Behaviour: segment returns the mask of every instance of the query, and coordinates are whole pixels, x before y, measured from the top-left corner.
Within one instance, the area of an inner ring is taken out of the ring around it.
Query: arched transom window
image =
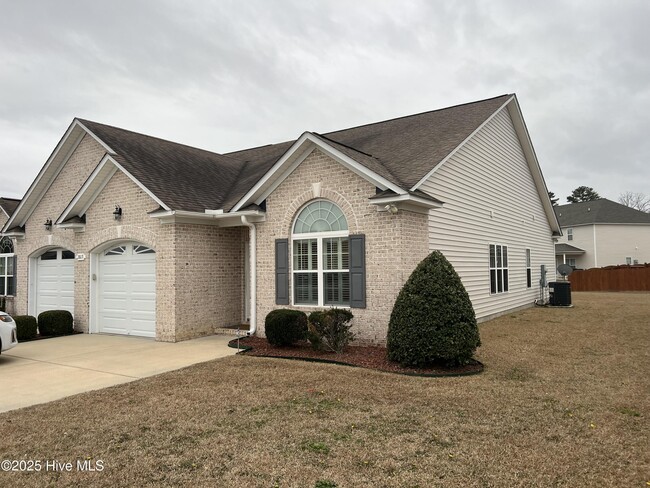
[[[292,235],[293,269],[293,303],[297,305],[323,306],[327,305],[350,306],[349,251],[349,235],[347,221],[342,211],[336,204],[321,199],[310,203],[300,211],[295,221]]]
[[[0,296],[13,296],[15,293],[16,265],[13,242],[9,237],[3,237],[0,241]]]

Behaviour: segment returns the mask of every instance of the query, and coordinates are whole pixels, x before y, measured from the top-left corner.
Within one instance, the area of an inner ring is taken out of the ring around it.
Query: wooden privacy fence
[[[571,284],[572,291],[650,291],[650,264],[642,265],[628,265],[614,266],[575,271],[568,277]]]

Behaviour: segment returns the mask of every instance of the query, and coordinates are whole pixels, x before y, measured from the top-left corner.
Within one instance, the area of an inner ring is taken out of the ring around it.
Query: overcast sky
[[[577,185],[591,186],[603,196],[616,201],[621,191],[650,192],[650,0],[522,1],[349,0],[345,1],[168,1],[112,0],[108,2],[56,0],[0,0],[0,197],[22,197],[75,116],[219,152],[294,139],[307,130],[324,132],[516,92],[549,189],[564,200]]]

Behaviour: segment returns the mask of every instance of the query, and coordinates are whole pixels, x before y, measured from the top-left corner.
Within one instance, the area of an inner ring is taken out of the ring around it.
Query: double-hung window
[[[531,252],[530,248],[525,250],[526,254],[526,272],[527,284],[527,288],[531,288],[532,286],[532,278],[531,257]]]
[[[567,239],[568,241],[572,241],[573,239],[573,228],[568,228],[567,231]]]
[[[338,206],[331,202],[323,200],[317,200],[306,206],[298,215],[294,224],[292,238],[293,304],[299,305],[323,306],[327,305],[350,306],[349,240],[347,221],[343,213]]]
[[[508,250],[507,246],[495,244],[489,244],[489,264],[490,286],[490,293],[495,294],[507,292],[509,288],[508,275]]]
[[[12,239],[5,237],[0,240],[0,296],[11,296],[15,295],[15,257]]]

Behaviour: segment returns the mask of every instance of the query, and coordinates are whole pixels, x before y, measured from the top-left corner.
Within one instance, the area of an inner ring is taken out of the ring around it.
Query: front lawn
[[[352,487],[513,486],[645,486],[650,479],[649,419],[650,415],[650,294],[574,293],[574,309],[528,309],[480,325],[482,344],[477,357],[486,367],[479,376],[440,378],[411,377],[342,366],[237,355],[166,374],[17,411],[0,414],[0,460],[39,460],[43,467],[40,473],[0,473],[0,486],[162,486],[303,487],[326,486]],[[74,463],[72,472],[44,471],[47,460]],[[78,472],[76,461],[95,463],[102,460],[103,472]]]

